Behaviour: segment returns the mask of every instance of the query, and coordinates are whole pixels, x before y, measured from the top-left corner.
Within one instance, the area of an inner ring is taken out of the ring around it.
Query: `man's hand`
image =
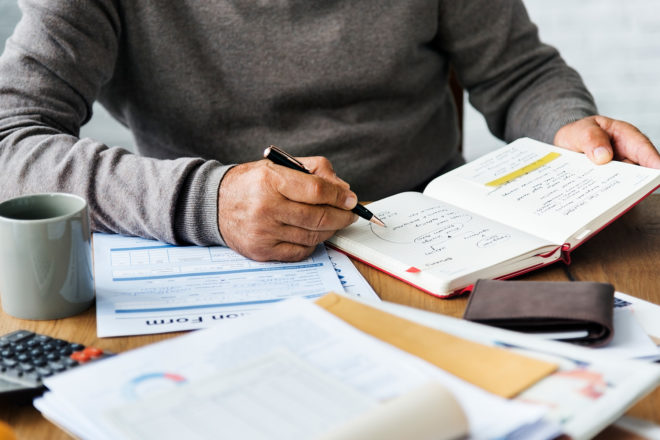
[[[321,157],[298,158],[313,174],[306,174],[263,160],[238,165],[227,172],[220,185],[218,199],[218,224],[223,238],[228,246],[245,256],[260,261],[276,260],[283,261],[298,261],[310,255],[318,244],[331,237],[335,232],[358,219],[350,210],[357,205],[357,197],[349,188],[348,184],[336,176],[329,161]]]
[[[602,164],[614,159],[653,168],[660,168],[660,155],[649,139],[631,124],[602,116],[590,116],[566,125],[557,131],[554,140],[554,144],[574,151],[583,152],[595,163]]]

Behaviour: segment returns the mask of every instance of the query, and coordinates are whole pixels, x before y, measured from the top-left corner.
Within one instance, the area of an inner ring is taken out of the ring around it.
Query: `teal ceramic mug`
[[[3,311],[15,317],[25,319],[42,320],[62,318],[77,314],[87,309],[94,300],[89,218],[87,202],[76,195],[61,193],[27,195],[0,202],[0,293]]]

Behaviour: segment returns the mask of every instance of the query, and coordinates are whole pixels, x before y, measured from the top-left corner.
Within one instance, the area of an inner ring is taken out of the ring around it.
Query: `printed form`
[[[94,276],[95,280],[98,336],[105,337],[161,333],[205,328],[219,322],[236,319],[281,300],[293,297],[316,298],[330,291],[344,293],[342,285],[324,246],[320,245],[310,257],[297,263],[271,262],[258,262],[248,259],[225,247],[176,246],[156,241],[110,234],[94,233]]]

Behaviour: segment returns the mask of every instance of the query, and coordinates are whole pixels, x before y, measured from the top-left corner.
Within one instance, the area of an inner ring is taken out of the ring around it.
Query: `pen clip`
[[[272,151],[280,155],[281,157],[290,162],[294,165],[306,171],[311,174],[311,172],[305,165],[289,154],[278,147],[274,145],[270,145],[264,152],[264,158],[270,158]]]

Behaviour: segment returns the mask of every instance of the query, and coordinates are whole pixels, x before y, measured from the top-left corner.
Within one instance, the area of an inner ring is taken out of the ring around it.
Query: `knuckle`
[[[257,199],[252,203],[250,203],[248,208],[249,212],[248,218],[254,219],[258,219],[263,218],[268,216],[270,209],[270,205],[261,199]],[[244,222],[243,227],[247,226]]]
[[[322,168],[325,168],[329,170],[333,170],[333,167],[329,159],[325,158],[327,157],[319,157],[318,160],[318,166]]]
[[[267,166],[261,166],[255,168],[251,177],[254,182],[261,183],[266,182],[270,180],[272,174],[272,170]]]
[[[323,199],[324,193],[325,193],[325,189],[323,183],[318,179],[314,179],[309,185],[309,190],[312,196],[316,199]]]

